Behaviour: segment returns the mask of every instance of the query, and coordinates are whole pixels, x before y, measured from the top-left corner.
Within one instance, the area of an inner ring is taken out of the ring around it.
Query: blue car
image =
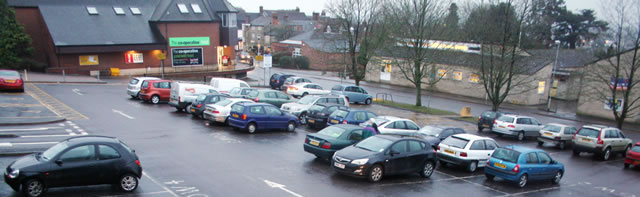
[[[563,164],[551,158],[545,151],[537,149],[533,149],[520,146],[509,145],[495,150],[490,157],[484,170],[486,176],[488,180],[493,180],[495,176],[502,178],[508,181],[515,182],[521,188],[525,187],[529,180],[550,180],[554,184],[558,184],[563,176],[565,171]]]
[[[264,103],[238,103],[231,106],[230,116],[228,122],[230,126],[237,130],[242,129],[247,131],[250,133],[254,133],[258,130],[275,129],[284,129],[290,132],[294,132],[299,123],[299,121],[297,117],[287,113],[280,111],[280,109],[270,104]]]
[[[352,85],[337,85],[332,88],[331,93],[334,94],[340,95],[344,95],[349,102],[352,103],[363,103],[368,105],[372,103],[373,99],[374,98],[370,95],[369,95],[367,91],[362,88],[358,86]]]
[[[376,114],[366,110],[344,109],[339,109],[330,114],[330,115],[327,121],[327,126],[329,126],[337,124],[351,124],[358,125],[361,123],[365,122],[370,119],[378,116]]]

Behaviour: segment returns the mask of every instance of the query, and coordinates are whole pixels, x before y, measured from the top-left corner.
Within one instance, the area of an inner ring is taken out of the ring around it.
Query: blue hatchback
[[[550,180],[554,184],[558,184],[563,176],[565,171],[563,164],[551,158],[545,151],[537,149],[533,149],[520,146],[509,145],[495,150],[487,162],[485,169],[485,175],[489,180],[493,180],[495,177],[499,177],[509,181],[516,182],[520,188],[525,187],[529,180]]]
[[[365,122],[370,119],[378,116],[376,114],[366,110],[344,109],[339,109],[330,114],[330,115],[327,121],[327,126],[338,124],[351,124],[358,125],[361,123]]]
[[[291,132],[295,131],[296,126],[300,123],[297,117],[287,113],[280,111],[280,109],[270,104],[262,103],[237,103],[232,106],[228,122],[230,126],[237,130],[242,129],[246,130],[250,133],[254,133],[260,129],[284,129]]]

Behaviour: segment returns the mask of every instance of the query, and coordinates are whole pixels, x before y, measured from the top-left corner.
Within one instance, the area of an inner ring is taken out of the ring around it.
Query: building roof
[[[272,24],[273,17],[274,13],[279,21],[311,21],[311,19],[304,14],[306,13],[293,10],[265,10],[261,13],[258,13],[258,16],[250,21],[250,24],[254,26],[263,26]],[[286,20],[285,19],[286,16]]]
[[[583,67],[590,62],[597,60],[597,58],[592,51],[583,49],[560,49],[558,52],[558,63],[557,68],[570,68]],[[535,49],[531,50],[525,50],[533,56],[544,58],[548,61],[554,61],[556,54],[556,49]]]
[[[335,33],[326,33],[315,31],[308,31],[290,38],[284,41],[279,42],[285,44],[294,44],[298,42],[302,42],[306,44],[310,47],[317,50],[324,52],[331,53],[341,53],[345,50],[346,46],[346,41],[341,34]]]

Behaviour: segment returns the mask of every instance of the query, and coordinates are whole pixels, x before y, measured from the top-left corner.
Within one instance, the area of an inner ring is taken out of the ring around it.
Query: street
[[[263,131],[252,135],[241,131],[234,131],[229,127],[218,125],[207,126],[204,121],[193,117],[189,114],[180,112],[165,104],[154,105],[131,99],[125,94],[126,86],[124,81],[102,85],[66,84],[35,84],[42,90],[88,118],[44,125],[12,126],[0,127],[0,152],[43,151],[54,142],[76,135],[103,135],[117,137],[134,149],[140,158],[144,172],[135,196],[332,196],[512,196],[640,196],[640,188],[635,187],[640,180],[640,168],[622,169],[623,157],[619,155],[609,161],[599,161],[592,158],[591,154],[583,154],[579,157],[572,156],[570,149],[560,150],[554,147],[541,147],[554,158],[565,165],[566,173],[559,186],[546,181],[533,183],[522,189],[500,179],[487,181],[482,170],[469,173],[460,168],[439,166],[431,178],[423,179],[417,174],[386,177],[379,183],[372,184],[362,179],[357,179],[336,174],[328,162],[315,159],[314,155],[303,152],[302,145],[306,134],[317,132],[300,125],[294,133],[282,131]],[[79,187],[50,189],[47,196],[124,196],[129,194],[114,191],[108,186]],[[532,138],[519,143],[515,138],[499,137],[488,132],[480,133],[472,129],[466,129],[470,133],[494,138],[501,146],[515,144],[536,148],[536,142]],[[0,196],[21,196],[5,184],[0,184]],[[411,100],[410,93],[393,92],[396,101]],[[18,156],[0,157],[0,167],[4,168]],[[327,89],[335,82],[313,79]],[[431,105],[446,108],[447,101],[432,101]],[[640,140],[640,133],[626,132],[635,141]],[[379,90],[366,87],[370,94],[375,95]],[[353,104],[352,107],[366,109],[372,107]],[[539,118],[544,123],[559,120]],[[459,123],[467,128],[469,123]]]

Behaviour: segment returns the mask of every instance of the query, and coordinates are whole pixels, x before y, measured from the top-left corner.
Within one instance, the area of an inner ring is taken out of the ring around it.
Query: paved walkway
[[[89,76],[77,75],[65,75],[54,73],[27,72],[25,75],[23,72],[23,76],[26,83],[107,83],[102,80],[98,80],[97,78]]]

